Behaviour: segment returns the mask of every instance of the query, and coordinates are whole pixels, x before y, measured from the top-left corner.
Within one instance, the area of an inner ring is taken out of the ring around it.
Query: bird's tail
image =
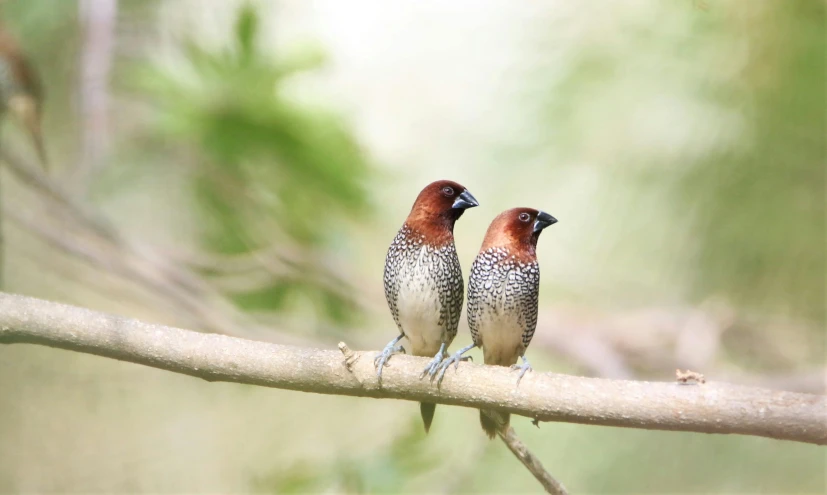
[[[510,413],[504,413],[492,410],[480,410],[480,422],[483,429],[489,438],[492,439],[496,436],[498,430],[503,430],[508,428],[510,420]],[[496,417],[499,421],[492,418]]]
[[[421,414],[424,424],[426,434],[428,433],[435,413],[436,404],[432,403],[422,402],[420,405],[420,410]]]
[[[490,410],[480,410],[480,422],[483,429],[489,438],[492,439],[496,436],[498,430],[503,432],[509,427],[510,415],[511,414],[488,409]],[[505,352],[501,347],[495,346],[483,347],[484,357],[484,361],[485,365],[509,366],[515,363],[519,357],[512,352]]]

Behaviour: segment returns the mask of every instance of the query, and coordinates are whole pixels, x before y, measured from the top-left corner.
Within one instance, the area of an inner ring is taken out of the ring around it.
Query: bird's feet
[[[377,369],[377,376],[379,381],[381,382],[383,368],[385,367],[390,357],[394,354],[401,353],[405,353],[405,349],[401,345],[397,345],[399,341],[405,335],[401,335],[386,345],[382,351],[375,356],[374,361],[374,365]]]
[[[437,385],[441,384],[443,378],[447,370],[453,363],[456,371],[460,361],[474,360],[471,356],[462,356],[469,350],[476,346],[473,343],[457,352],[441,362],[438,369],[439,373],[437,380]]]
[[[442,361],[439,367],[439,374],[437,380],[438,385],[441,384],[447,370],[451,364],[455,364],[455,369],[458,369],[458,365],[460,361],[473,361],[473,356],[462,356],[460,352],[457,352],[446,359]]]
[[[445,355],[445,343],[442,343],[438,352],[430,362],[423,370],[419,377],[421,379],[427,374],[433,379],[436,372]]]
[[[533,369],[527,359],[523,355],[522,358],[523,364],[521,365],[515,364],[511,366],[511,370],[521,370],[517,380],[517,386],[519,386],[520,381],[527,372]]]

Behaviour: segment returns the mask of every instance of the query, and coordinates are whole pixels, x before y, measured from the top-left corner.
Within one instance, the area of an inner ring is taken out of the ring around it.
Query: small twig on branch
[[[350,371],[352,368],[354,363],[358,360],[360,356],[352,351],[344,342],[340,342],[338,345],[339,350],[341,351],[345,359],[345,365]]]
[[[825,396],[778,391],[713,382],[690,387],[673,382],[650,382],[598,379],[537,372],[527,375],[516,389],[513,374],[503,368],[462,362],[457,371],[448,372],[440,388],[417,377],[427,359],[405,355],[393,356],[393,366],[385,369],[380,387],[371,359],[359,359],[347,370],[339,350],[325,350],[278,345],[149,324],[66,305],[10,294],[0,294],[0,342],[38,344],[118,359],[214,381],[241,383],[315,393],[409,400],[484,409],[495,409],[543,421],[555,421],[657,430],[750,435],[827,445],[827,400]]]
[[[565,488],[543,467],[541,462],[529,451],[527,447],[517,436],[512,427],[505,424],[505,419],[495,410],[480,410],[484,414],[498,426],[497,430],[497,435],[514,455],[542,485],[547,493],[559,495],[563,495],[567,494]]]
[[[503,442],[515,456],[543,486],[547,493],[558,495],[565,495],[568,493],[562,484],[557,481],[551,474],[547,472],[540,461],[532,454],[521,440],[517,436],[513,428],[509,426],[504,431],[501,429],[496,432]]]
[[[687,370],[683,373],[680,369],[676,369],[676,382],[687,384],[692,383],[698,383],[702,384],[706,382],[704,375],[695,371]]]

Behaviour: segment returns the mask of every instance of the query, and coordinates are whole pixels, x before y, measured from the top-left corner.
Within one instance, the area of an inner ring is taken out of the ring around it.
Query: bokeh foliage
[[[335,487],[346,493],[392,493],[401,491],[400,480],[408,480],[423,472],[433,470],[441,461],[440,456],[435,456],[428,444],[418,420],[405,424],[401,430],[390,435],[392,442],[389,446],[379,449],[368,458],[362,458],[355,460],[345,456],[326,463],[302,464],[274,469],[272,474],[254,481],[255,490],[263,493],[286,494],[320,493]]]
[[[717,296],[752,319],[724,334],[714,367],[736,369],[749,358],[756,375],[823,363],[824,243],[824,3],[819,1],[775,0],[539,3],[540,19],[501,17],[496,23],[513,26],[507,34],[461,26],[471,11],[440,14],[472,55],[482,40],[514,42],[514,31],[533,32],[548,43],[511,52],[506,78],[521,88],[532,85],[543,93],[487,115],[521,130],[534,110],[543,112],[543,124],[519,139],[553,150],[555,160],[532,161],[478,138],[471,145],[423,142],[416,166],[392,170],[392,177],[470,175],[483,206],[462,222],[458,248],[475,250],[494,202],[506,207],[530,201],[568,210],[558,229],[543,241],[544,310],[561,311],[573,301],[596,313],[607,299],[621,309],[656,306],[670,312],[670,304],[698,306]],[[440,407],[434,430],[425,437],[415,404],[349,399],[200,382],[150,369],[47,348],[10,346],[0,351],[0,491],[99,491],[436,492],[528,492],[540,489],[509,452],[482,436],[473,410]],[[333,264],[363,290],[377,294],[372,343],[385,344],[393,327],[381,296],[381,255],[401,219],[389,214],[360,233],[376,252],[348,257],[350,226],[369,219],[367,184],[377,182],[346,121],[328,109],[304,103],[290,92],[297,80],[325,66],[320,51],[272,52],[262,45],[265,18],[243,8],[218,49],[189,39],[175,44],[183,53],[170,66],[153,57],[114,62],[113,85],[117,148],[108,172],[93,190],[110,196],[91,198],[131,235],[142,205],[129,196],[132,189],[165,205],[169,195],[187,196],[185,222],[193,216],[199,248],[216,259],[234,263],[270,246],[283,253],[282,270],[257,289],[233,292],[237,303],[248,310],[284,310],[296,299],[314,306],[300,316],[303,330],[317,313],[339,320],[354,313]],[[823,493],[824,451],[818,447],[758,438],[640,431],[568,424],[544,424],[536,430],[526,418],[514,418],[517,431],[554,474],[575,492]],[[76,1],[8,0],[2,11],[38,61],[49,91],[47,129],[64,171],[72,167],[79,28]],[[158,40],[153,28],[161,1],[121,0],[117,30],[123,53]],[[149,308],[119,292],[105,292],[89,302],[162,321],[164,308]],[[537,371],[575,372],[537,343],[531,349]],[[395,19],[380,15],[395,35],[436,33],[413,18]],[[393,180],[380,191],[402,211],[414,185]],[[92,292],[98,274],[84,265],[66,286]],[[422,56],[441,61],[436,70],[463,72],[468,66],[447,57],[451,47]],[[422,99],[424,123],[459,110]],[[538,60],[566,60],[549,74],[521,71]],[[815,364],[784,350],[792,339],[805,344]],[[410,142],[429,135],[421,129],[404,129],[405,115],[392,116]],[[416,74],[452,98],[443,74]],[[62,263],[51,259],[25,276],[33,281]],[[185,180],[159,186],[168,168],[182,169]],[[386,76],[395,66],[385,57],[366,77]],[[475,170],[482,156],[495,156],[496,165],[483,172]],[[102,206],[123,197],[124,208],[114,214]],[[465,118],[463,132],[478,137],[476,123]],[[215,282],[225,266],[202,269]],[[216,8],[223,0],[179,3]],[[403,42],[391,50],[397,59],[408,56]],[[136,99],[149,102],[147,113],[134,112]],[[657,350],[670,365],[673,351],[665,345]],[[487,71],[464,79],[477,82],[491,77]],[[799,325],[771,323],[780,314]],[[458,156],[465,168],[444,168]],[[422,59],[412,59],[411,68],[422,71]],[[582,191],[586,204],[568,201]],[[157,232],[169,228],[173,221],[152,226]],[[468,342],[464,327],[454,343]],[[126,78],[133,92],[120,91]]]
[[[207,49],[190,40],[183,43],[184,55],[174,69],[157,64],[142,67],[136,79],[141,90],[150,97],[159,114],[156,130],[167,142],[179,140],[196,153],[197,164],[192,168],[192,192],[197,201],[202,244],[207,251],[221,255],[249,255],[270,247],[287,254],[279,262],[287,263],[298,276],[275,278],[269,286],[237,294],[237,301],[246,309],[278,309],[296,293],[307,296],[334,319],[344,319],[353,308],[341,297],[342,291],[330,290],[330,283],[313,283],[327,277],[320,253],[331,243],[331,232],[339,233],[342,222],[363,220],[369,211],[365,187],[372,171],[366,156],[345,122],[332,111],[285,96],[286,81],[302,72],[319,68],[325,59],[320,51],[309,48],[275,59],[259,46],[260,21],[254,8],[247,4],[239,9],[231,42],[227,48]]]
[[[825,4],[806,0],[756,2],[727,1],[642,3],[616,9],[618,18],[604,34],[588,22],[583,29],[596,29],[577,49],[562,76],[555,74],[552,84],[536,83],[548,130],[542,141],[559,160],[600,163],[609,195],[621,202],[617,223],[636,225],[650,236],[629,244],[628,237],[638,235],[632,228],[618,234],[619,242],[640,250],[643,243],[655,254],[647,265],[668,276],[670,287],[686,286],[683,294],[697,304],[718,297],[746,312],[764,316],[781,314],[813,321],[818,332],[825,321],[826,226],[825,209],[825,86]],[[628,211],[633,199],[654,197],[650,211]],[[606,230],[605,224],[589,227]]]
[[[700,248],[696,266],[695,294],[714,292],[736,298],[737,302],[764,312],[779,311],[825,321],[825,186],[826,87],[825,66],[826,57],[824,5],[809,1],[794,0],[786,2],[772,2],[754,19],[735,19],[716,27],[742,33],[751,49],[746,65],[728,87],[710,88],[710,97],[719,106],[738,106],[747,124],[740,146],[706,156],[693,166],[680,185],[683,200],[695,211]]]

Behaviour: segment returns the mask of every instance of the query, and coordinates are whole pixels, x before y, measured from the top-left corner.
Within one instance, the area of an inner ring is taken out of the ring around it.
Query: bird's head
[[[534,255],[536,246],[540,233],[547,227],[556,223],[557,219],[545,212],[530,208],[513,208],[503,212],[494,219],[490,225],[483,242],[482,251],[495,247],[506,248],[516,253],[522,253]]]
[[[466,209],[480,205],[470,192],[463,186],[455,182],[447,180],[440,180],[427,185],[419,194],[416,199],[406,222],[410,226],[423,231],[446,231],[451,235],[454,224],[461,216]]]

